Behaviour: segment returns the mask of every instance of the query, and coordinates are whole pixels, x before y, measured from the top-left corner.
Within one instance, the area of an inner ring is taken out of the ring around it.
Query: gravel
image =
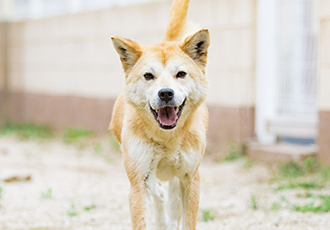
[[[91,146],[81,150],[73,146],[65,145],[58,141],[54,141],[42,143],[32,142],[21,142],[9,137],[0,137],[0,186],[3,191],[0,196],[0,229],[95,229],[124,230],[131,229],[128,200],[128,194],[130,186],[125,173],[120,153],[108,150],[102,154],[96,154]],[[270,177],[266,166],[260,163],[255,165],[250,169],[245,169],[243,160],[232,162],[214,163],[206,157],[200,167],[201,175],[201,195],[197,229],[206,230],[214,230],[227,229],[234,230],[245,229],[257,230],[278,229],[289,230],[330,229],[330,213],[318,214],[293,212],[289,205],[285,206],[285,201],[279,211],[271,211],[271,202],[278,202],[283,195],[292,201],[302,202],[294,195],[300,191],[292,191],[274,192],[274,188],[268,182]],[[211,214],[207,222],[203,221],[203,215],[206,211]],[[257,209],[253,209],[251,202],[251,197],[255,198]],[[6,178],[17,178],[10,182],[5,182]],[[329,193],[326,189],[318,192]],[[48,196],[43,194],[48,192]]]

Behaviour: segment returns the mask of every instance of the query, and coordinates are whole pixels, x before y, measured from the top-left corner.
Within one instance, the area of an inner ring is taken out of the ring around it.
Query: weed
[[[89,206],[85,206],[84,209],[85,211],[89,211],[96,208],[96,205],[91,205]]]
[[[318,195],[306,194],[305,198],[312,198],[312,202],[311,200],[308,204],[302,205],[293,205],[292,208],[294,211],[306,213],[307,212],[321,213],[330,212],[330,195]],[[321,200],[321,204],[317,205],[315,205],[317,199]]]
[[[72,204],[70,209],[68,210],[67,214],[68,216],[73,217],[78,215],[76,208],[74,204]]]
[[[258,205],[256,195],[251,195],[250,200],[250,206],[252,210],[257,210],[258,209]]]
[[[303,167],[294,162],[284,162],[279,164],[280,175],[283,177],[291,177],[296,178],[305,175],[305,173]]]
[[[52,195],[52,189],[50,188],[48,189],[44,192],[41,192],[41,197],[45,199],[52,199],[53,198]]]
[[[276,211],[277,211],[281,208],[281,204],[278,202],[273,202],[271,205],[271,210]]]
[[[239,150],[239,145],[236,143],[231,143],[229,146],[229,151],[225,158],[225,161],[234,161],[242,157],[242,156]]]
[[[304,194],[297,194],[295,195],[299,198],[310,198],[315,195],[311,194],[312,193],[306,193]]]
[[[97,155],[103,154],[101,153],[105,150],[104,149],[101,143],[98,143],[94,145],[94,153]]]
[[[253,160],[249,158],[246,158],[244,159],[243,168],[248,170],[248,169],[252,168],[254,164]]]
[[[303,162],[303,166],[306,173],[308,174],[316,172],[320,167],[320,165],[318,161],[313,157],[310,157],[306,158]]]
[[[317,181],[302,182],[298,182],[294,180],[278,180],[279,185],[275,190],[275,191],[279,191],[283,190],[300,188],[305,189],[320,189],[325,187],[325,184]]]
[[[109,142],[112,149],[113,149],[118,152],[121,152],[120,148],[120,144],[117,139],[116,139],[114,135],[110,136]]]
[[[202,210],[202,217],[204,222],[213,221],[215,217],[213,211],[210,209],[205,209],[207,210]]]
[[[320,172],[320,176],[322,180],[326,181],[330,181],[330,166],[328,165],[324,166],[323,166]]]
[[[311,157],[303,161],[301,165],[293,162],[279,163],[279,173],[274,173],[274,178],[270,181],[278,183],[278,187],[275,189],[276,191],[288,189],[294,189],[298,188],[307,189],[319,189],[323,188],[327,186],[327,182],[330,181],[330,166],[325,166],[321,167],[317,160]]]
[[[55,137],[54,133],[51,127],[46,125],[38,125],[30,123],[12,124],[14,123],[7,123],[1,127],[0,128],[0,135],[12,135],[21,140],[46,140]]]
[[[83,128],[66,128],[63,135],[63,142],[67,144],[83,144],[88,138],[92,137],[92,133],[90,130]]]

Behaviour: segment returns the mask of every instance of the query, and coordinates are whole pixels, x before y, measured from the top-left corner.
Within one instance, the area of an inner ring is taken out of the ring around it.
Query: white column
[[[257,5],[257,38],[256,83],[256,118],[255,127],[258,141],[262,143],[271,143],[276,140],[276,136],[270,133],[267,129],[267,121],[275,117],[276,113],[276,94],[277,84],[276,80],[277,74],[277,60],[277,16],[277,0],[258,0]]]
[[[0,21],[10,21],[13,14],[13,1],[11,0],[0,0]]]

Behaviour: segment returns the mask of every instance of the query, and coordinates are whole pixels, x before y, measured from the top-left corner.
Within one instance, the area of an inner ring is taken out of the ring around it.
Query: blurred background
[[[284,170],[298,170],[303,178],[301,182],[281,181],[292,187],[302,189],[299,183],[313,183],[307,180],[314,173],[329,174],[321,165],[330,161],[330,0],[191,0],[187,18],[210,30],[211,38],[208,61],[208,75],[210,82],[207,104],[209,108],[210,118],[206,156],[212,163],[241,159],[233,165],[212,165],[215,175],[247,166],[252,165],[252,161],[261,162],[243,184],[260,179],[262,186],[274,176],[264,162],[289,162],[289,165],[279,166],[275,171],[280,174]],[[18,145],[34,153],[44,151],[43,142],[40,147],[38,137],[52,136],[51,132],[60,132],[64,143],[75,144],[64,147],[52,146],[53,151],[93,152],[107,161],[109,155],[121,162],[117,157],[118,145],[112,136],[100,137],[106,135],[114,101],[124,87],[124,77],[119,58],[112,46],[110,36],[115,35],[130,39],[142,44],[162,42],[171,6],[171,0],[0,0],[0,122],[2,126],[2,151],[5,155]],[[224,218],[227,208],[237,208],[243,212],[245,205],[235,204],[237,200],[233,198],[233,203],[220,200],[215,209],[225,209],[224,213],[205,207],[200,214],[200,228],[219,228],[202,221],[209,218],[221,221],[216,226],[226,226],[227,221],[233,224],[247,222],[256,214],[248,214],[240,221]],[[203,181],[211,187],[201,191],[206,196],[213,197],[206,191],[214,191],[214,201],[221,187],[211,186],[221,182],[211,176]],[[99,225],[99,229],[127,229],[129,218],[126,208],[123,215],[127,225]],[[254,194],[245,191],[252,206],[252,210],[260,209]],[[277,214],[270,223],[279,226],[284,223],[282,214]],[[289,204],[286,199],[270,204],[275,210]],[[22,135],[26,140],[35,134],[38,143],[21,143]],[[243,227],[230,225],[229,229],[259,229],[253,224]],[[125,176],[119,163],[111,169]],[[129,187],[126,180],[119,191],[125,191],[124,200]],[[8,133],[19,133],[21,140],[12,139]],[[3,169],[18,161],[14,156],[7,165],[2,164]],[[78,226],[91,225],[81,218]],[[70,229],[77,225],[64,225],[58,229]],[[85,163],[94,172],[91,161],[87,159]],[[267,178],[256,179],[259,174],[268,174]],[[8,222],[8,215],[3,215],[2,223]],[[282,225],[283,229],[291,229],[292,225]],[[328,226],[325,222],[316,229]],[[263,224],[260,229],[271,229]],[[321,189],[328,188],[325,181]],[[63,155],[62,161],[70,161]],[[23,175],[32,177],[33,172]],[[323,200],[315,194],[314,199]],[[258,219],[264,218],[260,211]],[[73,203],[71,209],[78,208]],[[107,173],[107,166],[102,166]],[[237,183],[237,188],[244,186]],[[22,162],[27,162],[23,156]],[[58,185],[53,185],[51,191]]]

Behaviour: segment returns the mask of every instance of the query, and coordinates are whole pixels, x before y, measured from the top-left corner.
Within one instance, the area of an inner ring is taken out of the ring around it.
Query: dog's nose
[[[165,88],[161,89],[158,93],[159,97],[161,100],[166,102],[166,103],[170,101],[174,96],[174,91],[172,89],[168,88]]]

